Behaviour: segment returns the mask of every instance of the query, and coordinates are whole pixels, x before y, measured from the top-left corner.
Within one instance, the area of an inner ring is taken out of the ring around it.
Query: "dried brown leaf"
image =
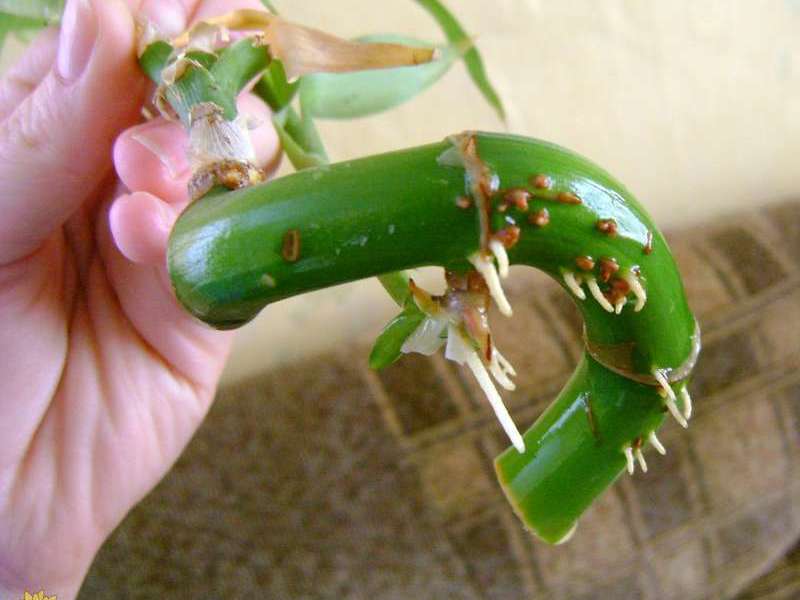
[[[289,22],[275,15],[255,10],[239,10],[200,22],[173,40],[173,45],[179,48],[191,47],[195,37],[207,37],[209,28],[218,28],[222,31],[255,31],[264,44],[268,46],[271,54],[283,63],[288,78],[292,79],[310,73],[336,73],[414,65],[429,62],[435,58],[435,50],[392,43],[367,43],[348,41],[318,30]]]

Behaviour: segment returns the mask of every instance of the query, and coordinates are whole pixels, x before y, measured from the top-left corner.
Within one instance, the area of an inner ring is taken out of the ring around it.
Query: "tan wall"
[[[583,153],[611,171],[637,195],[662,226],[669,227],[733,211],[740,207],[795,195],[800,183],[800,0],[449,0],[468,30],[476,35],[491,75],[508,107],[510,131],[548,139]],[[242,332],[227,377],[238,378],[270,365],[330,346],[347,337],[375,331],[394,311],[376,284],[364,282],[277,304]],[[463,129],[501,129],[501,125],[470,84],[460,65],[439,84],[412,102],[385,115],[348,123],[326,122],[321,127],[332,158],[339,159],[430,141]],[[276,0],[287,17],[346,36],[378,32],[404,33],[435,41],[442,39],[431,19],[410,0],[320,0],[303,2]]]

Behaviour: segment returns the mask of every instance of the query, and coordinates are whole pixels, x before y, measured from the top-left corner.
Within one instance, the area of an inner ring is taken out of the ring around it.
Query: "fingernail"
[[[186,27],[187,15],[186,8],[181,0],[145,0],[139,12],[140,17],[145,18],[156,27],[161,34],[170,37],[174,37],[181,33]]]
[[[176,215],[169,205],[164,202],[160,202],[157,204],[158,210],[158,218],[160,223],[165,231],[170,232],[176,220]]]
[[[57,59],[57,70],[63,80],[67,83],[71,83],[78,79],[85,69],[91,56],[97,35],[97,23],[93,7],[90,0],[68,0],[62,21]]]
[[[184,179],[189,170],[189,165],[186,156],[186,148],[185,137],[174,123],[155,122],[140,126],[131,138],[152,154],[164,167],[169,177],[176,181]]]

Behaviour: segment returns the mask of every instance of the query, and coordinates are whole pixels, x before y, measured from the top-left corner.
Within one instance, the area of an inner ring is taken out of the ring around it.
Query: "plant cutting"
[[[190,135],[191,203],[173,227],[168,250],[169,271],[176,295],[189,312],[214,327],[228,329],[243,325],[270,303],[312,290],[377,275],[401,311],[380,335],[369,359],[372,368],[383,368],[407,352],[433,353],[444,346],[446,357],[466,366],[474,374],[512,444],[496,460],[498,479],[512,505],[530,531],[552,544],[568,540],[582,512],[621,472],[647,468],[643,451],[649,445],[664,452],[655,433],[668,412],[685,427],[692,412],[686,385],[700,348],[700,336],[667,244],[647,214],[623,186],[590,161],[552,144],[518,136],[467,131],[428,145],[331,165],[312,119],[358,117],[392,107],[433,83],[457,58],[464,58],[481,92],[502,113],[502,108],[485,75],[477,50],[453,17],[438,1],[421,2],[444,28],[449,44],[439,48],[391,35],[350,42],[287,21],[273,13],[241,11],[203,22],[176,38],[166,40],[151,28],[143,27],[140,63],[157,85],[153,109],[183,124]],[[514,368],[495,346],[488,313],[493,303],[505,319],[514,314],[501,286],[514,263],[537,267],[556,279],[583,314],[585,353],[574,374],[551,407],[522,435],[492,382],[513,391]],[[246,123],[237,115],[235,98],[247,85],[270,105],[286,154],[299,172],[268,183],[255,165]],[[438,297],[421,288],[405,270],[432,264],[444,268],[447,291]]]

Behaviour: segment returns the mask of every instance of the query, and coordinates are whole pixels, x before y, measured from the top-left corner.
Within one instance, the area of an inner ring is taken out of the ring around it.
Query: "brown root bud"
[[[455,202],[457,207],[463,209],[469,209],[472,205],[472,201],[470,197],[464,196],[457,197]]]
[[[543,227],[550,223],[550,219],[549,212],[545,207],[529,215],[528,219],[530,223],[537,227]]]
[[[528,202],[531,196],[530,192],[523,188],[512,188],[504,193],[503,199],[505,204],[513,206],[522,211],[528,211]]]
[[[518,242],[521,231],[519,227],[514,225],[510,225],[496,232],[493,237],[499,241],[506,249],[513,247]]]
[[[582,270],[586,271],[590,271],[594,268],[595,264],[594,260],[589,256],[578,256],[575,260],[576,265]]]
[[[215,186],[220,185],[232,190],[251,186],[263,182],[266,178],[264,173],[251,163],[231,160],[227,160],[204,166],[192,176],[188,185],[190,198],[193,202],[203,196]]]
[[[281,253],[283,258],[288,262],[296,262],[300,256],[301,244],[300,231],[297,229],[289,229],[284,234]]]
[[[619,265],[614,258],[607,258],[605,257],[600,259],[599,263],[600,267],[600,279],[604,282],[608,282],[611,277],[620,269]]]
[[[530,182],[532,186],[538,189],[550,189],[552,185],[552,181],[550,177],[544,174],[538,174],[530,178]]]
[[[630,293],[631,289],[629,284],[626,280],[619,278],[614,278],[610,280],[610,289],[604,294],[612,304],[616,304]]]
[[[617,224],[615,220],[610,218],[608,219],[601,219],[597,221],[596,225],[596,229],[601,232],[611,237],[616,236],[617,232]]]
[[[570,192],[561,192],[557,194],[556,200],[561,203],[575,205],[582,204],[582,200],[574,194]]]

